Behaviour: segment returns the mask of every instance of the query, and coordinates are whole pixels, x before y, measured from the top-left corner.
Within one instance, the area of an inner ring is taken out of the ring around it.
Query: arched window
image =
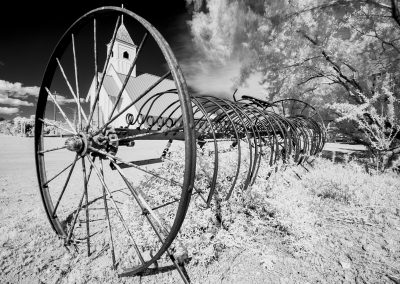
[[[126,50],[123,54],[123,58],[128,59],[129,59],[129,54]]]

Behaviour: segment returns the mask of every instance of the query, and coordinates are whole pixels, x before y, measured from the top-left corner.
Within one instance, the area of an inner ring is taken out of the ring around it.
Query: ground
[[[206,241],[186,265],[186,270],[193,283],[400,283],[400,202],[399,175],[391,174],[372,176],[362,172],[362,167],[337,165],[325,160],[316,160],[313,167],[302,168],[298,167],[281,173],[267,190],[264,183],[256,184],[250,191],[249,198],[242,207],[236,204],[227,206],[236,213],[235,217],[222,215],[228,225],[225,229],[208,226],[202,237],[209,238],[210,247]],[[35,169],[32,138],[0,136],[0,283],[180,283],[179,275],[174,269],[153,275],[119,278],[111,268],[107,252],[97,251],[88,258],[84,253],[68,252],[52,231],[44,212],[38,191]],[[268,198],[263,204],[258,201],[262,197]],[[266,208],[263,212],[256,206]],[[293,172],[301,176],[300,180]]]

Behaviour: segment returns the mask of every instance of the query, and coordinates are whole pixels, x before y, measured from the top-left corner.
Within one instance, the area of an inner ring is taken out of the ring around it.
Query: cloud
[[[4,114],[9,115],[13,114],[18,113],[19,109],[18,108],[10,107],[12,108],[8,107],[0,107],[0,114]]]
[[[262,86],[253,74],[248,73],[244,76],[244,71],[255,56],[249,49],[250,35],[256,30],[263,11],[263,4],[256,9],[248,4],[253,1],[209,0],[186,0],[187,5],[193,5],[193,11],[192,20],[188,22],[191,35],[190,39],[182,40],[184,47],[178,51],[178,57],[185,75],[188,85],[201,94],[208,94],[232,99],[232,94],[237,87],[244,87],[250,91],[255,89],[260,90]],[[252,66],[252,71],[256,72],[256,66]]]
[[[62,105],[70,103],[76,103],[74,98],[66,98],[65,96],[58,94],[56,96],[56,100],[59,105]],[[85,99],[84,98],[80,98],[80,102],[83,103],[85,103]],[[49,101],[53,102],[49,95],[48,100]]]
[[[6,95],[4,95],[0,93],[0,104],[4,104],[14,106],[33,106],[34,104],[30,102],[18,99],[10,98]]]
[[[211,64],[196,64],[194,68],[198,71],[201,70],[200,72],[190,72],[186,77],[189,84],[196,92],[206,95],[211,95],[232,100],[234,91],[238,89],[235,97],[239,98],[243,95],[249,95],[260,98],[264,98],[266,91],[261,82],[262,78],[260,73],[258,72],[250,74],[248,78],[241,84],[237,84],[240,76],[241,62],[232,60],[222,65],[214,66]]]
[[[29,96],[32,96],[37,97],[39,93],[40,88],[36,86],[23,86],[22,83],[18,82],[13,83],[4,80],[0,80],[0,94],[5,94],[9,96],[9,97],[18,98]]]
[[[232,98],[232,94],[234,90],[235,80],[240,76],[240,62],[236,61],[231,61],[224,64],[213,64],[209,62],[187,62],[184,68],[187,81],[190,86],[197,92],[201,94],[216,95],[226,98]]]

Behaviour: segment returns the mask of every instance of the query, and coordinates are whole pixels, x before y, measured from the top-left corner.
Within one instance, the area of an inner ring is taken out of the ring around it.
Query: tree
[[[217,33],[213,33],[206,37],[200,32],[193,34],[198,43],[204,45],[210,51],[219,42],[223,42],[225,54],[221,58],[228,58],[237,54],[246,57],[242,62],[240,82],[244,82],[252,73],[258,72],[262,74],[267,100],[274,100],[288,97],[301,99],[327,111],[326,120],[337,119],[342,131],[358,142],[366,145],[371,149],[397,155],[400,139],[396,124],[391,119],[388,110],[392,108],[397,122],[400,112],[398,102],[400,98],[400,14],[397,0],[338,0],[314,1],[310,0],[236,1],[221,1],[220,11],[215,8],[217,4],[214,0],[208,0],[204,6],[204,1],[195,1],[202,11],[195,12],[194,17],[199,16],[202,20],[203,28],[196,31],[210,30],[217,21],[221,26],[228,22],[236,28],[226,40],[220,40]],[[390,134],[382,138],[392,141],[390,146],[382,148],[376,147],[377,144],[368,128]],[[331,107],[335,103],[346,105],[357,112],[352,115]],[[222,13],[225,8],[230,8],[230,13]],[[248,20],[243,20],[240,15],[247,15]],[[224,21],[219,21],[217,17],[223,17]],[[357,118],[350,123],[350,117]],[[347,122],[344,128],[344,116]]]

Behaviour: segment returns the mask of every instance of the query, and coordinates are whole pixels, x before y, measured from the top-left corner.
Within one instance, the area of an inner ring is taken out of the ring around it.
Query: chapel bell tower
[[[124,74],[122,75],[127,75],[130,67],[136,55],[137,47],[134,43],[127,30],[123,22],[123,15],[121,23],[118,29],[110,60],[110,65],[112,65],[117,73]],[[132,77],[136,77],[136,65],[131,74]],[[107,52],[110,50],[111,42],[107,44]]]

